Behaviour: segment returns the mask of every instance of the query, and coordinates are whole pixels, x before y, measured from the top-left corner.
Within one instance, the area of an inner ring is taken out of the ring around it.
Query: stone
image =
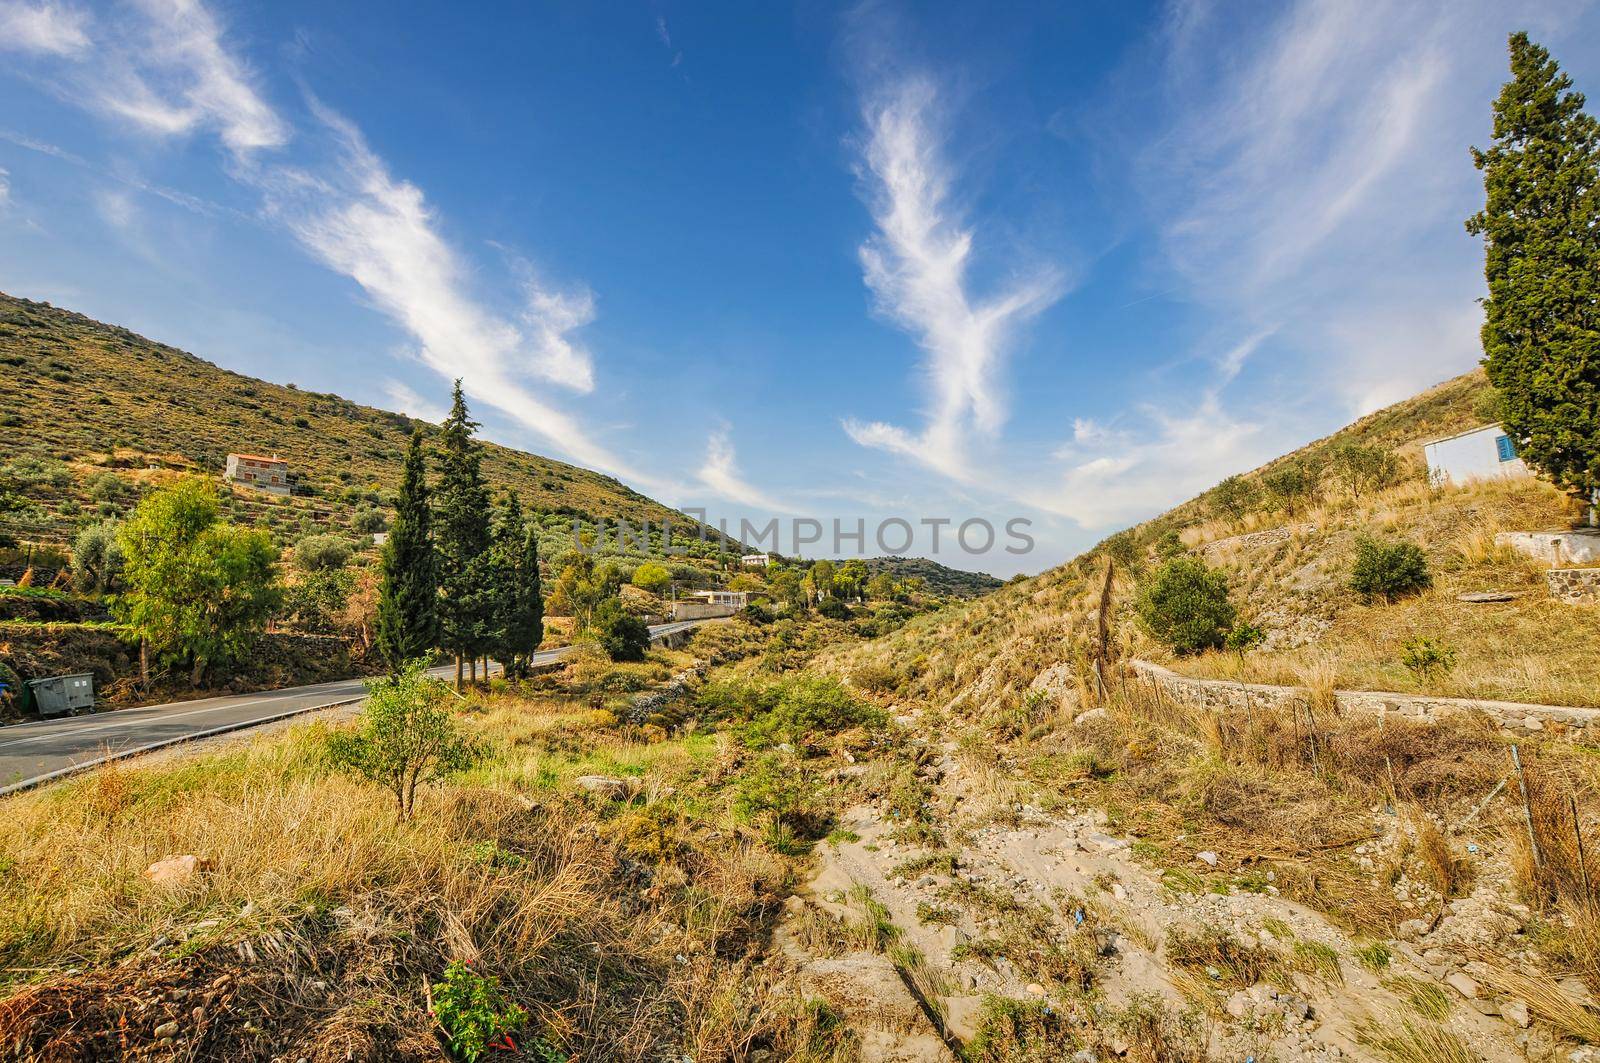
[[[574,780],[579,787],[589,792],[613,799],[625,797],[631,792],[631,786],[627,781],[619,778],[601,775],[586,775],[578,777]]]
[[[1215,868],[1218,863],[1218,855],[1212,851],[1200,851],[1195,854],[1195,859],[1211,867]]]
[[[1445,977],[1444,982],[1459,993],[1464,999],[1475,1000],[1478,996],[1478,987],[1476,981],[1463,971],[1456,971]]]
[[[210,869],[210,861],[192,854],[180,854],[166,857],[151,864],[143,874],[153,884],[161,886],[176,886],[188,883],[197,873]]]
[[[1046,993],[1042,984],[1034,982],[1027,985],[1026,990],[1029,994],[1042,997]]]
[[[1529,1011],[1525,1002],[1507,997],[1501,1002],[1499,1010],[1501,1017],[1518,1028],[1527,1029],[1531,1023]]]
[[[154,1031],[154,1036],[159,1040],[167,1040],[176,1037],[179,1030],[179,1024],[176,1020],[163,1023],[157,1026]]]
[[[1242,989],[1232,994],[1225,1003],[1225,1011],[1236,1020],[1244,1020],[1253,1011],[1253,1003],[1248,993]]]
[[[1426,921],[1419,919],[1409,919],[1401,922],[1396,931],[1397,937],[1404,940],[1416,940],[1428,931],[1429,925]]]
[[[1457,600],[1466,603],[1476,604],[1495,603],[1511,601],[1518,597],[1517,593],[1505,591],[1484,591],[1464,593],[1457,595]]]
[[[1120,935],[1112,928],[1097,928],[1094,932],[1098,956],[1107,957],[1116,954]]]

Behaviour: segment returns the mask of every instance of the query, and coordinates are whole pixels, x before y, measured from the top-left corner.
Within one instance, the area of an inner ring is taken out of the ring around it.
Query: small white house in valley
[[[237,453],[227,455],[224,477],[229,481],[272,494],[286,496],[291,494],[287,462],[277,457]]]
[[[748,568],[766,568],[770,566],[772,562],[772,555],[768,553],[754,553],[743,555],[741,559],[742,566]]]
[[[1431,483],[1438,485],[1450,484],[1461,485],[1475,480],[1524,477],[1532,474],[1517,453],[1515,443],[1498,424],[1492,424],[1426,443],[1423,448]]]

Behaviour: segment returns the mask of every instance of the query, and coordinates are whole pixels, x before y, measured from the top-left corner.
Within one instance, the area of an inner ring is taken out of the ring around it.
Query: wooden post
[[[1569,804],[1573,819],[1573,827],[1577,849],[1577,854],[1585,905],[1589,905],[1591,894],[1590,883],[1587,868],[1585,850],[1575,795],[1569,792]]]
[[[1520,756],[1519,746],[1514,743],[1511,747],[1512,758],[1517,775],[1524,811],[1526,828],[1528,832],[1531,853],[1536,869],[1542,869],[1542,858],[1538,844],[1531,812],[1531,804],[1524,771]]]

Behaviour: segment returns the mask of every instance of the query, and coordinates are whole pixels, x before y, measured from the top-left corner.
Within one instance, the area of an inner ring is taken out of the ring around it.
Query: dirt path
[[[1106,814],[1088,807],[1047,814],[1025,785],[965,759],[949,744],[930,746],[917,775],[927,788],[930,831],[910,832],[882,798],[848,810],[833,841],[822,847],[816,875],[793,908],[794,927],[816,918],[855,929],[853,947],[842,960],[802,931],[793,934],[788,947],[816,967],[818,986],[852,984],[836,1002],[851,1023],[873,1035],[863,1046],[863,1059],[943,1059],[978,1034],[986,996],[1044,1002],[1064,1012],[1077,1000],[1106,1013],[1156,999],[1172,1010],[1201,1014],[1195,1036],[1212,1058],[1242,1060],[1393,1059],[1361,1042],[1361,1024],[1396,1030],[1426,1014],[1482,1060],[1557,1058],[1530,1041],[1525,1014],[1464,996],[1403,943],[1386,943],[1387,963],[1357,961],[1362,945],[1315,912],[1279,896],[1269,881],[1258,892],[1198,893],[1200,878],[1151,870],[1134,856],[1129,840],[1105,833]],[[1111,1036],[1073,1059],[1113,1058],[1133,1047]],[[1238,955],[1195,948],[1194,941],[1231,943]],[[1277,958],[1269,970],[1253,969],[1248,961]],[[861,933],[862,922],[880,924],[876,933]],[[850,970],[875,972],[851,982]]]

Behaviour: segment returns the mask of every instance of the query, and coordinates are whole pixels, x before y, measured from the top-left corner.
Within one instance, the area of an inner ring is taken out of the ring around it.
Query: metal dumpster
[[[92,674],[85,673],[28,680],[26,684],[32,696],[34,704],[41,717],[61,716],[81,711],[92,711],[94,707],[94,698]]]

